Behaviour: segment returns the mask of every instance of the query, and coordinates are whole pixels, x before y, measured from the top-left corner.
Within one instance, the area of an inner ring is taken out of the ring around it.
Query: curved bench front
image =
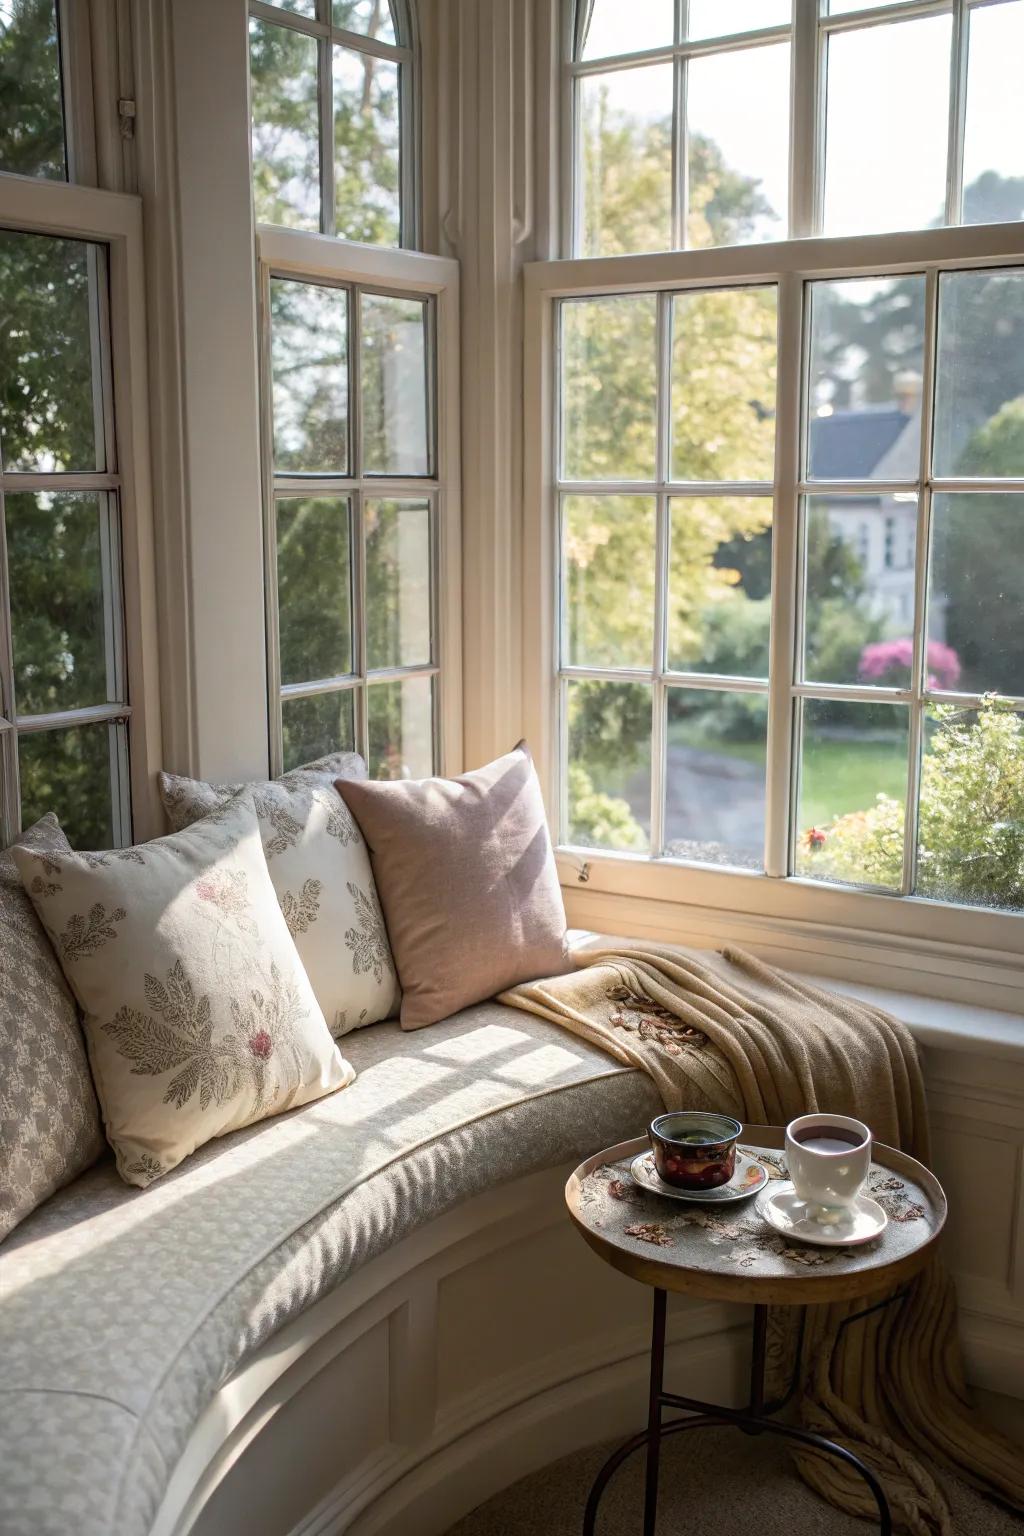
[[[548,1022],[490,1002],[427,1029],[407,1034],[389,1022],[347,1036],[344,1048],[360,1074],[352,1086],[328,1099],[208,1146],[145,1192],[125,1187],[107,1160],[41,1207],[0,1247],[0,1531],[14,1536],[146,1536],[188,1437],[220,1386],[277,1331],[366,1263],[422,1225],[495,1184],[562,1164],[638,1131],[660,1105],[650,1080]]]

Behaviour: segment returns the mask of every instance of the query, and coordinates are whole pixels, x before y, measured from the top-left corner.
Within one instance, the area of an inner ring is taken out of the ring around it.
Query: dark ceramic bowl
[[[708,1189],[728,1183],[735,1173],[736,1141],[742,1129],[740,1122],[726,1115],[695,1111],[668,1112],[654,1119],[648,1129],[657,1173],[664,1182],[677,1188]]]

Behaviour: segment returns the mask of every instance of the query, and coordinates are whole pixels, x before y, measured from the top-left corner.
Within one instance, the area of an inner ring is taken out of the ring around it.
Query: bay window
[[[527,268],[527,582],[550,612],[527,643],[532,723],[565,869],[609,894],[712,904],[926,934],[936,900],[962,914],[941,933],[981,936],[980,915],[1014,948],[1005,914],[1024,912],[1024,579],[1016,554],[1024,512],[1024,177],[1019,94],[1004,61],[1024,44],[1022,0],[899,0],[870,7],[847,0],[618,5],[583,0],[568,11],[564,82],[569,259]],[[773,880],[774,906],[757,896],[756,876]],[[606,927],[627,914],[593,908]]]

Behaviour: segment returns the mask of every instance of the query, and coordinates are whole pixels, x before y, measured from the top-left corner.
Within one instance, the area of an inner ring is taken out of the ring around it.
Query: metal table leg
[[[654,1289],[649,1398],[647,1428],[614,1451],[600,1469],[589,1493],[584,1515],[583,1536],[594,1536],[600,1501],[611,1478],[626,1459],[642,1446],[647,1448],[643,1536],[656,1536],[660,1452],[662,1437],[684,1431],[719,1425],[733,1425],[748,1434],[772,1433],[797,1442],[843,1461],[862,1477],[877,1502],[879,1536],[892,1536],[892,1519],[884,1491],[875,1474],[855,1454],[818,1433],[782,1423],[773,1417],[795,1395],[797,1376],[782,1400],[767,1405],[764,1393],[767,1329],[767,1307],[758,1305],[754,1309],[749,1402],[746,1408],[737,1410],[664,1391],[663,1383],[667,1296],[663,1290]],[[902,1297],[898,1295],[845,1319],[843,1327]],[[664,1422],[661,1411],[665,1406],[683,1410],[687,1416]]]

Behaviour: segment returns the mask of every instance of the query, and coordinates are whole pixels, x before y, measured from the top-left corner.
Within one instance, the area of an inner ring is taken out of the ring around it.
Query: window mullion
[[[674,60],[673,81],[672,188],[672,222],[671,243],[674,249],[685,249],[687,244],[686,226],[689,197],[689,167],[687,101],[688,79],[688,63],[685,55],[677,55]],[[689,0],[675,0],[675,41],[678,46],[688,35]]]
[[[10,724],[0,732],[0,830],[4,847],[21,829],[18,753],[18,739],[15,727],[16,715],[10,599],[4,494],[2,480],[0,475],[0,717]]]
[[[772,611],[770,644],[766,784],[765,869],[767,875],[782,878],[789,873],[790,825],[793,773],[792,689],[797,648],[798,561],[798,484],[800,468],[802,361],[804,346],[804,300],[802,279],[794,273],[780,278],[778,297],[778,372],[775,460],[775,492],[772,537]]]
[[[802,238],[815,234],[817,207],[816,185],[820,179],[819,163],[823,137],[819,132],[819,123],[824,119],[818,95],[824,95],[824,70],[819,68],[821,53],[819,45],[817,0],[794,0],[793,40],[790,68],[790,238]]]
[[[933,405],[935,390],[938,272],[931,267],[926,273],[925,316],[922,380],[918,508],[915,559],[915,623],[912,686],[916,700],[911,707],[909,726],[909,756],[904,831],[902,894],[911,895],[916,885],[918,806],[924,737],[924,706],[922,702],[927,683],[928,573],[932,493],[930,479],[932,452]]]
[[[660,493],[656,501],[655,567],[655,598],[653,650],[651,785],[651,856],[660,857],[664,847],[667,739],[666,735],[667,697],[662,677],[665,670],[669,572],[669,506],[667,493]],[[669,474],[671,447],[672,295],[666,292],[658,295],[656,339],[657,365],[656,478],[664,484]]]
[[[945,222],[949,225],[962,223],[963,172],[970,21],[970,14],[965,0],[954,0],[951,45],[950,117],[947,156],[947,176]]]
[[[333,90],[333,43],[329,32],[318,41],[319,71],[320,184],[321,198],[321,228],[323,233],[333,236],[336,232],[335,224],[334,123]],[[330,0],[318,0],[319,19],[329,21]]]

